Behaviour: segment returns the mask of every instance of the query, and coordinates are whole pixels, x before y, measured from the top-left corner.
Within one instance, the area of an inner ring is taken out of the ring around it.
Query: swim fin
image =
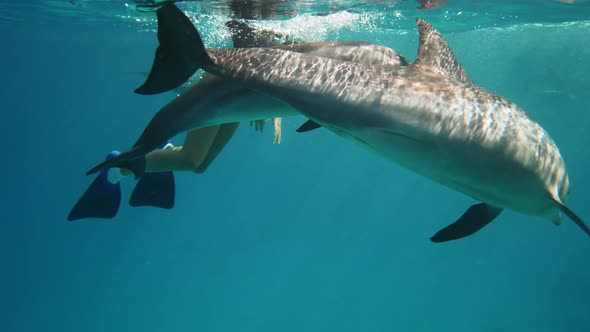
[[[112,184],[107,177],[109,169],[104,169],[99,174],[84,193],[69,213],[67,220],[72,221],[87,218],[97,218],[112,219],[117,213],[120,205],[121,193],[120,183]],[[113,151],[107,156],[107,160],[119,155],[119,152]]]
[[[175,199],[175,183],[173,173],[169,171],[167,172],[146,173],[139,179],[131,195],[129,203],[132,207],[147,206],[151,206],[165,209],[169,209],[173,208]]]

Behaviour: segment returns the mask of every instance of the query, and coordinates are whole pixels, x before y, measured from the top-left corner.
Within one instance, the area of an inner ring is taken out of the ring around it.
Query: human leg
[[[204,173],[209,166],[218,155],[233,136],[239,126],[239,122],[235,122],[221,125],[217,134],[211,145],[211,146],[205,158],[202,162],[197,168],[193,169],[194,172],[199,173]]]

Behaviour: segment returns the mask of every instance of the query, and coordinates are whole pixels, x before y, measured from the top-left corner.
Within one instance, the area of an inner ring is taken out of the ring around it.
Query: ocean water
[[[0,332],[59,331],[449,331],[590,332],[590,239],[568,219],[559,228],[546,220],[505,211],[498,219],[472,237],[442,244],[431,243],[428,237],[460,216],[474,201],[470,198],[422,178],[322,129],[300,135],[294,131],[306,119],[299,117],[283,119],[283,144],[273,145],[270,127],[261,135],[244,124],[205,175],[176,172],[177,198],[174,210],[129,207],[127,202],[134,180],[123,180],[123,203],[116,219],[66,222],[68,212],[92,179],[83,174],[113,149],[124,150],[131,146],[151,117],[175,95],[139,96],[132,91],[145,80],[139,73],[149,70],[156,45],[154,13],[139,13],[131,1],[43,1],[24,0],[0,2],[1,51],[0,132],[4,145],[0,233]],[[361,3],[352,1],[294,2],[252,25],[283,31],[304,40],[361,40],[389,46],[413,60],[418,46],[414,18],[424,17],[440,30],[473,81],[518,103],[551,134],[564,156],[573,188],[567,205],[590,222],[590,148],[590,114],[587,100],[590,89],[590,1],[567,4],[548,1],[451,1],[442,7],[422,12],[414,1]],[[178,4],[198,25],[209,46],[230,46],[229,35],[222,27],[229,14],[223,2],[185,2]]]

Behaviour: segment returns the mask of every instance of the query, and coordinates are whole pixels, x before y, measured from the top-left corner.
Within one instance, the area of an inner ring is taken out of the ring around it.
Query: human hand
[[[280,144],[282,136],[281,131],[282,118],[274,118],[273,121],[274,130],[273,139],[273,144]]]
[[[250,121],[250,125],[251,127],[254,126],[256,131],[263,132],[263,131],[265,124],[266,120],[253,120],[255,121]]]

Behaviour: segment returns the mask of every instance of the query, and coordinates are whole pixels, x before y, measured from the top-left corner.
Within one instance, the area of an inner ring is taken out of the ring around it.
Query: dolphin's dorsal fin
[[[428,23],[421,19],[417,19],[417,24],[419,31],[419,45],[418,54],[415,63],[416,66],[426,67],[445,75],[466,82],[470,82],[470,79],[455,57],[442,35]]]

